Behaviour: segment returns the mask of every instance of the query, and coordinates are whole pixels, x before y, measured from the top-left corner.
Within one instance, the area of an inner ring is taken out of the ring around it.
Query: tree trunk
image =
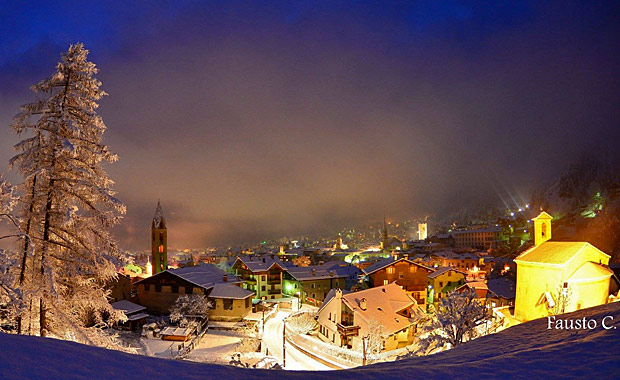
[[[47,326],[46,313],[44,297],[40,297],[40,335],[41,337],[45,337],[47,333]]]
[[[30,231],[32,219],[32,214],[34,207],[34,201],[36,190],[36,186],[37,178],[35,174],[33,180],[30,203],[29,208],[28,219],[25,230],[24,246],[22,254],[22,264],[20,270],[19,285],[22,286],[24,282],[27,263],[28,252],[30,247]],[[22,328],[22,313],[20,313],[17,319],[18,331],[19,335],[23,333]]]

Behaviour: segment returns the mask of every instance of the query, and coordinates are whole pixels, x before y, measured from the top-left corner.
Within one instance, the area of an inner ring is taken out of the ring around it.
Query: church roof
[[[562,265],[569,261],[574,257],[578,255],[588,248],[593,249],[606,256],[609,257],[609,256],[597,248],[586,242],[569,242],[547,241],[526,251],[516,258],[514,262],[522,262],[539,263],[557,265]]]
[[[542,211],[538,216],[532,219],[533,220],[552,219],[554,218],[549,214],[544,211]]]
[[[158,201],[155,212],[152,225],[152,228],[161,229],[166,229],[165,219],[163,215],[163,209],[160,201]]]
[[[613,275],[613,271],[607,267],[597,263],[591,262],[586,262],[579,267],[568,279],[568,281],[575,282],[583,281],[594,280],[602,278],[607,278]]]

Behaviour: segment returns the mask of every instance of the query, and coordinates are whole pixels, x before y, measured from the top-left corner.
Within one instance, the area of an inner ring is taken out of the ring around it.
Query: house
[[[232,269],[238,277],[242,279],[244,283],[243,287],[247,290],[254,291],[254,299],[274,299],[282,297],[282,274],[286,269],[285,265],[276,255],[266,255],[258,256],[250,255],[248,256],[238,256],[233,264]]]
[[[413,342],[417,327],[416,322],[425,313],[417,305],[416,301],[394,282],[386,285],[355,292],[348,292],[333,288],[317,313],[317,319],[319,326],[319,338],[340,347],[345,347],[360,351],[362,350],[362,340],[370,334],[375,334],[379,331],[384,340],[384,350],[391,350],[407,346]]]
[[[428,305],[433,304],[436,308],[443,297],[444,299],[449,292],[465,284],[466,273],[459,270],[453,267],[439,267],[428,275]]]
[[[215,303],[215,309],[211,310],[209,315],[211,319],[242,320],[250,311],[246,305],[247,300],[253,293],[247,291],[241,287],[242,281],[233,276],[226,273],[213,264],[203,264],[197,266],[174,269],[169,269],[139,281],[135,284],[138,290],[138,299],[140,304],[146,307],[149,312],[156,314],[168,314],[170,309],[174,304],[179,296],[185,294],[197,294],[206,296]],[[230,299],[234,304],[231,311],[230,307]],[[213,293],[218,284],[224,285],[217,287],[217,291]],[[234,289],[229,286],[239,287],[239,290]],[[222,305],[221,309],[217,308],[218,304]]]
[[[135,291],[132,284],[132,280],[130,276],[122,273],[117,273],[117,277],[109,281],[107,285],[107,289],[111,291],[108,297],[110,301],[115,302],[117,301],[135,299]]]
[[[208,295],[208,299],[213,303],[213,307],[209,312],[209,319],[215,321],[240,321],[252,311],[252,298],[254,293],[237,285],[229,283],[215,283],[213,287]]]
[[[127,328],[132,331],[140,328],[144,324],[146,323],[146,318],[149,316],[146,312],[146,307],[142,306],[126,300],[122,300],[115,302],[111,303],[112,308],[117,311],[121,311],[127,316],[127,321],[120,324],[118,326]]]
[[[421,308],[425,309],[427,295],[428,275],[433,272],[433,269],[424,266],[405,257],[398,258],[395,256],[378,261],[362,270],[367,277],[368,287],[377,287],[386,285],[394,282],[401,286],[405,291],[413,297]]]
[[[486,303],[492,308],[506,306],[514,306],[516,291],[516,283],[510,278],[508,276],[487,280],[487,286],[488,290],[487,294]]]
[[[469,272],[474,270],[474,268],[480,268],[483,264],[483,259],[477,255],[472,253],[457,253],[450,251],[445,251],[432,254],[431,256],[436,263],[440,266],[447,267],[453,267],[465,272]]]
[[[299,298],[302,302],[311,304],[316,306],[320,306],[326,297],[329,290],[337,288],[345,289],[349,289],[358,282],[358,277],[362,272],[355,266],[342,262],[333,261],[321,265],[304,267],[289,267],[283,274],[283,294]]]
[[[535,245],[521,254],[514,260],[517,265],[517,273],[515,307],[515,316],[518,320],[525,321],[548,316],[553,314],[569,312],[606,303],[610,292],[610,279],[614,273],[608,266],[610,256],[587,242],[567,242],[551,241],[551,216],[543,211],[538,217],[533,219],[534,225]]]

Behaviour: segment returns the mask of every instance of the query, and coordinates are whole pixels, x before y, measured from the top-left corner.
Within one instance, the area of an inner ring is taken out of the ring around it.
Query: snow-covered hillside
[[[484,337],[449,351],[426,357],[414,358],[392,363],[384,363],[345,371],[308,372],[253,370],[231,367],[169,360],[133,355],[52,339],[0,334],[0,379],[119,379],[123,378],[170,379],[268,379],[276,376],[280,379],[340,379],[344,377],[354,379],[413,379],[417,378],[452,379],[525,378],[529,379],[552,378],[611,379],[620,377],[620,330],[616,329],[620,324],[620,302],[568,314],[561,319],[595,319],[599,326],[593,330],[547,330],[547,319],[534,321],[516,326],[494,335]],[[606,330],[599,325],[605,316],[613,316],[612,329]]]

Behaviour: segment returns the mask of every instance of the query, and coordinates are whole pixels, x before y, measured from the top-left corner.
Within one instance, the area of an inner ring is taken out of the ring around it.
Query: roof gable
[[[586,249],[591,248],[595,250],[599,253],[609,258],[610,256],[601,251],[597,248],[586,242],[569,242],[547,241],[539,245],[531,248],[520,255],[514,260],[515,262],[534,263],[553,265],[562,265],[579,255]]]

